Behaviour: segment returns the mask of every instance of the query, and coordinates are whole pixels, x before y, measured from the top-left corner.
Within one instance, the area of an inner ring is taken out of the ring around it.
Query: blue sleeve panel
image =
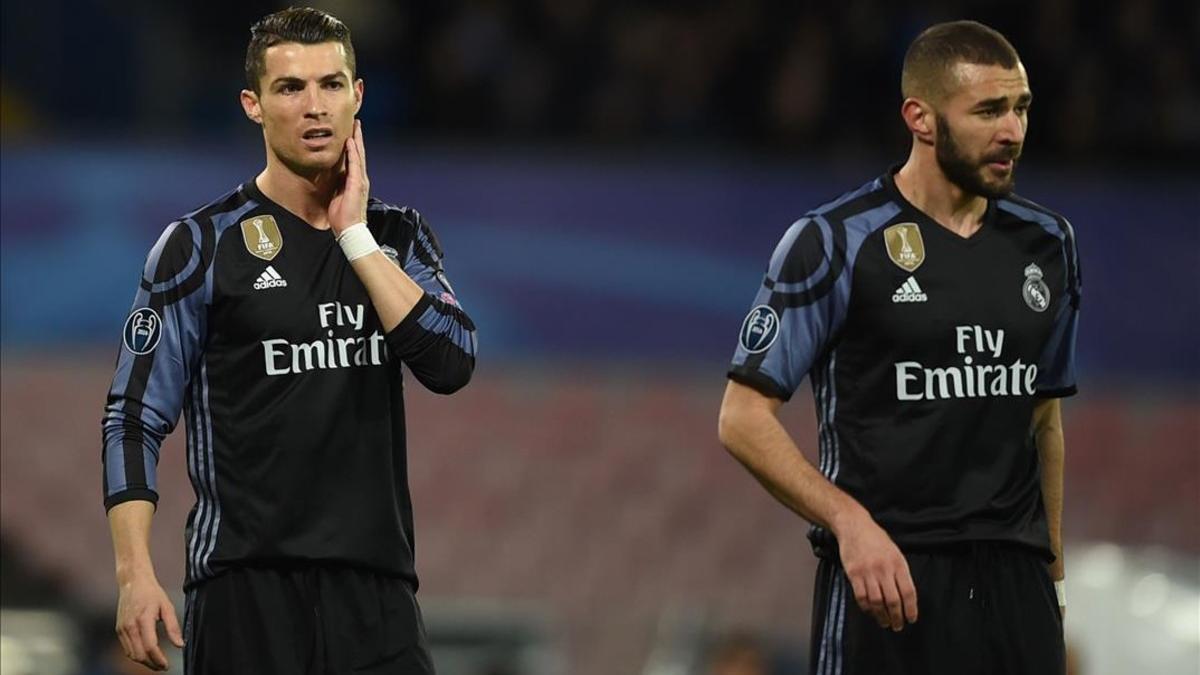
[[[1069,222],[1062,218],[1060,224],[1067,277],[1065,281],[1066,297],[1058,303],[1053,331],[1038,363],[1038,375],[1034,385],[1038,397],[1061,397],[1073,395],[1077,390],[1076,359],[1076,340],[1078,328],[1082,283],[1074,232]]]
[[[755,388],[765,395],[785,401],[789,400],[816,362],[828,352],[845,320],[849,303],[854,265],[863,240],[900,210],[895,204],[867,204],[871,209],[852,211],[853,215],[843,216],[848,202],[863,203],[859,198],[878,190],[878,184],[870,184],[862,189],[811,213],[791,226],[776,247],[752,308],[743,323],[728,376],[733,380]]]
[[[834,291],[843,269],[835,269],[832,231],[819,219],[805,218],[792,225],[777,245],[752,307],[742,326],[730,373],[730,378],[753,387],[770,396],[783,400],[789,400],[821,352],[844,314],[844,302],[838,302]]]
[[[1053,329],[1038,362],[1038,374],[1034,384],[1035,395],[1041,398],[1054,398],[1070,396],[1077,392],[1076,364],[1076,342],[1082,286],[1080,266],[1074,230],[1065,218],[1033,208],[1033,204],[1029,202],[1019,203],[1014,200],[1001,201],[1000,207],[1032,222],[1036,222],[1061,242],[1064,276],[1062,283],[1065,290],[1064,296],[1056,303]]]
[[[102,425],[103,492],[106,510],[129,499],[157,502],[156,470],[161,443],[178,422],[188,384],[196,373],[206,334],[206,311],[205,292],[209,254],[204,254],[205,240],[196,221],[190,218],[169,225],[149,254],[132,307],[124,326],[113,382],[108,394]]]
[[[432,230],[424,218],[416,214],[414,235],[404,260],[403,269],[426,293],[408,314],[386,337],[391,351],[406,363],[413,374],[424,386],[435,393],[450,394],[465,386],[473,373],[477,346],[475,326],[459,303],[442,267],[442,250]]]

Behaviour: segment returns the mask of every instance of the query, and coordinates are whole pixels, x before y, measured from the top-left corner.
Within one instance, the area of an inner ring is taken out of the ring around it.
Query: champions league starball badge
[[[1027,305],[1036,312],[1044,312],[1050,305],[1050,291],[1046,283],[1042,280],[1043,276],[1042,270],[1035,264],[1031,264],[1025,268],[1024,273],[1026,278],[1022,287],[1022,295]]]
[[[758,305],[751,310],[744,321],[740,334],[740,343],[743,349],[752,354],[760,353],[767,350],[777,338],[779,329],[779,317],[775,310],[767,305]]]
[[[154,309],[146,307],[134,310],[128,317],[123,330],[123,343],[126,349],[136,355],[144,355],[153,351],[157,345],[161,336],[161,319]]]

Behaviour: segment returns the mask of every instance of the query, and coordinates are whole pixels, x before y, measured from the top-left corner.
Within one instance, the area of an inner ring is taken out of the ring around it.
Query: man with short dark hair
[[[416,598],[412,505],[407,482],[402,362],[425,387],[447,395],[467,384],[475,363],[475,331],[444,275],[440,244],[420,213],[369,198],[365,148],[357,113],[364,98],[347,27],[321,10],[293,8],[267,16],[253,26],[246,58],[247,89],[240,92],[244,113],[262,128],[267,166],[258,176],[168,226],[150,254],[128,319],[103,421],[104,492],[113,538],[120,591],[116,631],[129,658],[161,671],[169,666],[156,637],[160,620],[172,642],[184,648],[184,671],[190,674],[434,673]],[[186,418],[188,471],[198,499],[187,520],[186,613],[183,628],[155,575],[147,544],[157,493],[155,471],[161,441],[174,427],[182,410]]]
[[[777,499],[814,524],[809,535],[819,559],[810,642],[814,675],[960,674],[1061,675],[1064,669],[1061,519],[1063,443],[1059,398],[1075,393],[1074,345],[1080,294],[1080,276],[1073,231],[1063,217],[1011,193],[1033,98],[1018,54],[1001,34],[973,21],[934,25],[915,39],[903,64],[901,114],[913,138],[909,160],[856,190],[809,212],[783,234],[740,335],[720,413],[719,434],[724,445]],[[819,422],[819,470],[806,461],[776,416],[807,374],[812,381]]]

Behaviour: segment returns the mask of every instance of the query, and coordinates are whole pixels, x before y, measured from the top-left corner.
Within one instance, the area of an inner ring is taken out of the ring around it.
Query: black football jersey
[[[1080,298],[1080,275],[1073,230],[1063,217],[1016,195],[990,200],[980,229],[968,239],[956,235],[907,202],[894,185],[893,171],[811,212],[790,227],[776,249],[754,304],[743,324],[729,377],[777,399],[788,400],[807,373],[812,383],[818,418],[819,468],[826,477],[861,503],[902,548],[975,540],[1012,541],[1050,552],[1031,419],[1037,398],[1073,395],[1076,389],[1074,347]],[[819,555],[837,545],[828,531],[814,526],[809,535]]]
[[[467,384],[475,364],[476,332],[443,273],[441,248],[427,222],[415,211],[370,200],[367,225],[385,254],[427,292],[400,324],[385,334],[365,289],[329,231],[319,231],[264,196],[252,181],[170,225],[150,252],[124,333],[102,423],[105,506],[133,499],[157,501],[155,473],[162,439],[174,429],[182,410],[186,423],[187,467],[197,500],[187,520],[187,585],[208,579],[231,565],[318,562],[353,565],[407,578],[415,587],[413,521],[407,478],[402,363],[428,389],[447,394]]]

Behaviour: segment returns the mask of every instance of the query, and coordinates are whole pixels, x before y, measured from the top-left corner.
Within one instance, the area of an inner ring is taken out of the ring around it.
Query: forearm
[[[155,508],[153,503],[141,500],[133,500],[116,505],[108,511],[108,516],[114,551],[116,574],[118,584],[125,585],[136,579],[146,576],[154,577],[154,571],[149,548],[151,524]]]
[[[424,290],[403,271],[380,251],[376,251],[350,262],[352,267],[364,285],[382,325],[385,334],[395,328],[412,310],[417,303],[425,294]]]
[[[730,405],[728,401],[722,408],[719,426],[720,440],[734,457],[780,502],[809,521],[833,531],[835,536],[850,523],[870,515],[857,501],[831,483],[804,457],[778,419],[769,409],[749,406]]]
[[[1064,565],[1062,543],[1062,523],[1065,446],[1059,401],[1055,399],[1041,403],[1035,415],[1035,438],[1041,475],[1041,492],[1047,520],[1051,546],[1055,559],[1051,567],[1051,575],[1056,580],[1064,578]]]

